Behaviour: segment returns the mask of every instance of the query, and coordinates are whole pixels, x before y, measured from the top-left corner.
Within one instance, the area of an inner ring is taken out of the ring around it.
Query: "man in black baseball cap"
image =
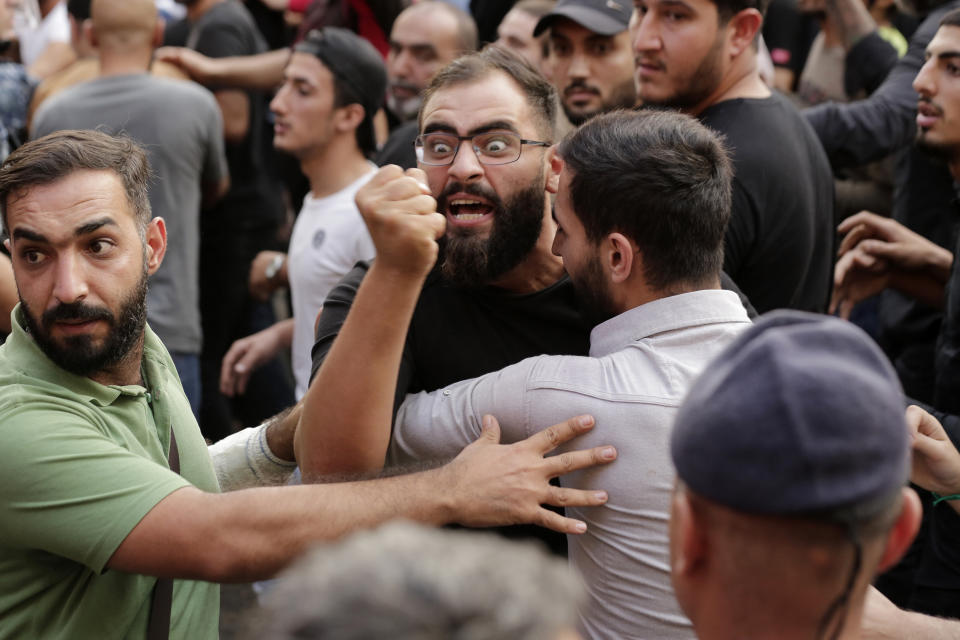
[[[905,487],[910,471],[910,440],[904,415],[902,394],[895,372],[871,339],[853,325],[831,317],[784,311],[765,316],[728,347],[694,384],[677,417],[670,447],[678,478],[671,513],[671,565],[676,596],[702,640],[732,636],[756,638],[858,638],[864,597],[872,577],[898,560],[913,538],[919,525],[920,507],[916,493]]]
[[[550,55],[547,62],[554,85],[557,89],[566,115],[572,124],[578,126],[594,115],[618,108],[631,108],[637,100],[633,77],[634,66],[629,34],[627,30],[632,5],[625,0],[560,0],[552,11],[539,20],[534,30],[535,37],[549,29]]]
[[[251,291],[265,299],[279,287],[290,287],[294,317],[234,342],[221,363],[220,391],[228,396],[243,394],[252,371],[262,362],[261,354],[290,349],[298,399],[307,390],[314,322],[327,293],[358,260],[372,260],[375,250],[354,202],[354,193],[371,177],[376,167],[369,159],[376,147],[372,118],[383,104],[388,79],[382,57],[369,42],[345,28],[328,27],[310,32],[294,48],[284,72],[284,82],[269,106],[275,117],[274,147],[295,157],[311,186],[292,231],[288,253],[267,250],[258,254],[251,267],[249,276]]]

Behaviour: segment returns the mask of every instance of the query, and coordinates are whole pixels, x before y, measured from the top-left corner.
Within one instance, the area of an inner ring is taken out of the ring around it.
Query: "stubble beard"
[[[576,274],[569,273],[571,281],[582,314],[591,327],[601,324],[619,313],[609,292],[608,285],[601,266],[599,259],[596,255],[592,255],[581,271]]]
[[[644,107],[672,109],[687,111],[700,105],[717,89],[722,79],[722,73],[720,66],[723,41],[718,35],[716,40],[682,89],[673,95],[657,100],[641,96]]]
[[[615,87],[608,98],[604,100],[599,108],[589,112],[572,110],[564,100],[560,103],[569,122],[577,128],[588,120],[597,115],[620,109],[630,109],[636,106],[637,98],[637,90],[632,76],[628,81]]]

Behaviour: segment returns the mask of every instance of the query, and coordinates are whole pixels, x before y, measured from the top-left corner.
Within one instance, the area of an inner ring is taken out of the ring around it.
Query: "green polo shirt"
[[[167,350],[148,326],[145,337],[143,370],[146,386],[105,386],[63,370],[48,359],[21,326],[19,305],[13,312],[13,331],[0,350],[0,639],[12,638],[144,638],[155,578],[104,569],[107,562],[131,530],[163,498],[181,487],[192,485],[206,491],[218,492],[218,485],[206,447]],[[217,638],[220,588],[212,583],[178,580],[174,585],[171,638]],[[167,468],[170,428],[176,432],[182,476]]]

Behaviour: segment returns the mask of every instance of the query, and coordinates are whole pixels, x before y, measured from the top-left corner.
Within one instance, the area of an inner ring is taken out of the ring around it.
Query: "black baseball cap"
[[[871,518],[898,497],[910,474],[910,449],[903,393],[893,367],[871,338],[851,323],[829,316],[792,311],[780,311],[765,315],[730,344],[693,384],[677,416],[671,442],[671,452],[678,476],[691,490],[710,501],[741,512],[760,515],[821,517],[846,522]]]
[[[612,36],[627,30],[632,10],[630,3],[625,0],[560,0],[552,11],[540,19],[534,30],[533,35],[538,36],[551,26],[557,17],[565,17],[600,35]]]
[[[335,27],[326,27],[312,30],[293,48],[295,52],[308,53],[315,56],[339,79],[350,89],[359,103],[365,108],[367,118],[371,118],[383,104],[387,83],[386,68],[382,57],[372,44],[352,31]]]

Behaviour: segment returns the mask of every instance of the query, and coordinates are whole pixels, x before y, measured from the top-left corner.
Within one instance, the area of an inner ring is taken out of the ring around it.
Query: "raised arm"
[[[250,56],[234,56],[213,58],[184,47],[162,47],[155,52],[155,59],[177,66],[199,83],[207,86],[265,90],[272,90],[282,82],[284,68],[290,56],[290,49],[280,49]]]
[[[395,388],[406,334],[423,283],[438,254],[436,239],[444,232],[445,220],[436,210],[436,203],[425,185],[425,178],[420,170],[388,166],[381,169],[357,194],[356,201],[377,249],[377,257],[363,281],[345,322],[305,396],[303,413],[296,437],[297,459],[306,478],[336,474],[376,471],[382,467],[390,436]]]

